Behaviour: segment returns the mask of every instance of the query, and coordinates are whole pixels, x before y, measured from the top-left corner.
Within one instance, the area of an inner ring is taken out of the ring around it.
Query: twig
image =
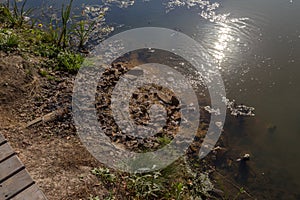
[[[61,108],[57,110],[56,110],[41,117],[39,117],[27,123],[28,124],[24,127],[27,128],[38,123],[43,122],[48,122],[53,121],[57,118],[64,115],[66,112],[67,114],[67,108]]]

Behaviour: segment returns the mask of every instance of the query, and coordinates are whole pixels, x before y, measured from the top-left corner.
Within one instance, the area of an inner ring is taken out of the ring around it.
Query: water
[[[192,37],[203,45],[210,53],[219,65],[225,84],[228,99],[235,99],[237,103],[241,103],[255,107],[255,117],[247,118],[241,126],[232,125],[230,118],[225,125],[230,147],[237,154],[245,152],[251,154],[251,159],[257,170],[269,180],[266,184],[248,186],[258,193],[262,192],[274,194],[273,198],[282,199],[296,199],[300,194],[300,152],[299,148],[300,134],[300,81],[299,76],[300,70],[299,66],[300,62],[300,0],[262,0],[240,1],[227,0],[223,1],[188,1],[178,0],[173,2],[165,0],[161,1],[156,0],[142,1],[109,1],[91,0],[87,4],[86,1],[75,0],[74,4],[78,12],[88,5],[99,5],[110,8],[106,16],[106,24],[115,27],[115,33],[137,27],[150,26],[164,27],[178,30]],[[43,8],[53,6],[50,10],[61,7],[61,0],[46,1],[48,6],[42,3]],[[37,1],[29,0],[27,5],[42,6],[37,5]],[[296,195],[289,197],[285,196],[290,193]],[[46,13],[50,9],[44,9]]]

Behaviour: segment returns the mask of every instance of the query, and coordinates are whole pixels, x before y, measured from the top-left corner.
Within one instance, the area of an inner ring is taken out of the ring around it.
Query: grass
[[[32,13],[34,9],[33,8],[25,9],[25,6],[27,2],[27,0],[24,0],[21,6],[21,8],[19,8],[17,4],[17,0],[14,0],[13,5],[13,12],[10,18],[10,22],[13,27],[15,26],[22,27],[22,26],[26,21],[26,17],[27,17]]]
[[[88,39],[90,34],[92,33],[95,22],[90,22],[90,23],[84,20],[81,20],[74,26],[73,31],[74,35],[78,38],[79,42],[78,47],[79,49],[83,49],[85,44],[86,43]]]
[[[0,50],[8,52],[12,51],[18,48],[20,43],[20,39],[19,38],[16,34],[8,30],[0,30]]]
[[[70,73],[75,73],[79,70],[84,59],[84,55],[75,50],[74,46],[70,46],[70,38],[74,36],[78,38],[79,43],[78,44],[77,49],[82,49],[84,45],[88,40],[93,28],[94,23],[86,20],[82,20],[74,24],[68,24],[72,18],[71,12],[73,0],[70,0],[66,7],[63,4],[61,11],[61,20],[57,21],[51,20],[48,26],[44,26],[41,24],[35,25],[36,22],[30,22],[26,19],[33,10],[32,8],[25,10],[27,0],[24,0],[22,4],[18,7],[17,0],[14,0],[11,9],[8,5],[0,4],[0,50],[8,53],[13,51],[22,55],[26,54],[26,53],[45,58],[46,59],[43,65],[48,66],[52,66],[53,69],[57,70],[66,71]]]
[[[161,136],[163,137],[158,137],[157,139],[160,145],[163,146],[167,145],[167,144],[171,143],[172,139],[166,136]]]
[[[93,197],[95,196],[91,196],[87,199],[90,200],[99,200],[101,199],[97,196]]]
[[[61,51],[57,56],[57,65],[55,69],[69,72],[70,73],[75,73],[80,69],[82,62],[83,64],[84,59],[82,55],[78,54],[74,54],[73,52],[69,51]]]
[[[92,170],[92,174],[93,174],[99,177],[100,179],[101,177],[102,182],[109,185],[114,183],[115,181],[116,183],[116,175],[110,172],[110,169],[106,168],[96,168]]]
[[[213,185],[210,181],[208,174],[203,173],[190,173],[186,167],[185,163],[182,161],[177,161],[163,170],[150,173],[139,174],[141,173],[132,174],[122,173],[103,167],[92,170],[92,173],[97,176],[108,190],[107,199],[120,199],[126,195],[126,199],[132,200],[157,199],[173,199],[177,200],[186,199],[208,198],[215,199],[207,192],[213,189]]]
[[[42,69],[42,70],[39,71],[39,74],[43,77],[47,77],[48,73],[47,71]]]
[[[27,21],[27,17],[32,13],[34,9],[33,8],[25,9],[25,6],[27,2],[27,0],[24,0],[20,8],[18,5],[18,1],[16,0],[13,1],[13,7],[11,11],[9,8],[9,3],[8,1],[7,5],[2,4],[0,8],[0,16],[1,14],[0,20],[2,23],[7,22],[7,26],[8,25],[13,28],[18,27],[22,27]]]
[[[61,18],[62,22],[61,31],[58,37],[57,45],[63,47],[61,48],[65,48],[67,47],[69,42],[69,37],[70,39],[68,32],[69,32],[68,27],[68,21],[70,20],[71,16],[71,11],[73,0],[70,0],[69,4],[68,4],[65,9],[64,4],[63,4],[61,12]]]

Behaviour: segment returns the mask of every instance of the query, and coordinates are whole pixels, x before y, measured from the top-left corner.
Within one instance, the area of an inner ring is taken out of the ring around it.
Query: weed
[[[55,81],[56,79],[54,76],[48,75],[46,76],[47,80],[51,81]]]
[[[80,68],[84,60],[84,58],[79,54],[73,53],[67,50],[63,50],[65,51],[60,52],[57,57],[57,61],[58,63],[56,69],[69,72],[70,73],[76,73]]]
[[[39,72],[39,74],[43,77],[48,78],[46,79],[50,81],[55,80],[55,77],[48,74],[49,73],[45,70],[41,69]]]
[[[154,172],[156,173],[142,174],[134,174],[128,177],[127,186],[128,188],[134,196],[135,198],[140,199],[149,199],[158,198],[158,197],[163,195],[162,191],[164,190],[164,186],[162,181],[158,178],[161,176],[160,172]]]
[[[49,73],[45,70],[40,70],[39,73],[42,77],[46,77],[48,74]]]
[[[212,191],[214,187],[210,180],[208,173],[195,173],[192,178],[191,176],[191,180],[189,184],[187,184],[187,188],[188,190],[189,196],[200,197],[204,197],[202,196],[208,197],[210,196],[209,191]]]
[[[3,23],[7,22],[8,19],[11,14],[10,10],[8,9],[10,8],[3,4],[0,4],[0,22]]]
[[[99,200],[101,199],[97,196],[95,197],[91,196],[87,199],[90,200]]]
[[[101,178],[102,181],[106,184],[112,184],[116,182],[116,177],[113,173],[112,174],[108,168],[96,168],[92,170],[92,174],[96,175],[97,177]]]
[[[62,25],[60,34],[58,38],[58,45],[63,47],[63,48],[67,47],[69,40],[68,31],[69,33],[68,27],[69,26],[67,26],[70,19],[70,15],[72,6],[73,0],[70,0],[69,4],[68,4],[65,9],[64,5],[62,6],[61,15],[62,21]]]
[[[36,46],[35,50],[34,48],[34,53],[35,55],[45,57],[50,59],[57,58],[61,50],[60,48],[59,48],[55,45],[51,44],[47,44],[41,43],[40,45]]]
[[[99,177],[102,182],[105,183],[107,188],[111,193],[107,199],[111,199],[126,195],[127,199],[141,200],[142,199],[172,199],[176,200],[187,199],[201,199],[203,198],[216,199],[208,193],[213,190],[214,187],[211,182],[208,173],[191,173],[182,160],[174,162],[174,163],[163,170],[149,173],[139,174],[131,174],[116,172],[112,173],[112,171],[106,168],[93,169],[92,173]],[[243,193],[242,189],[239,193]]]
[[[71,12],[73,1],[74,0],[70,0],[69,4],[65,7],[64,5],[62,6],[61,15],[61,22],[58,21],[51,18],[48,29],[48,33],[45,38],[46,41],[54,43],[58,46],[62,47],[64,49],[72,44],[70,44],[70,39],[73,34],[78,40],[78,48],[79,50],[83,48],[93,30],[93,28],[95,24],[95,22],[89,22],[86,20],[81,20],[75,24],[73,25],[68,25],[72,18],[71,16]]]
[[[47,30],[45,35],[43,39],[44,39],[45,42],[47,42],[57,45],[59,42],[59,26],[57,20],[55,20],[52,18],[51,18],[48,26],[48,30]]]
[[[244,194],[246,192],[242,186],[239,191],[233,199],[234,200],[238,199],[240,195]]]
[[[20,8],[19,8],[17,4],[19,2],[16,0],[14,0],[13,5],[12,11],[11,13],[8,6],[4,8],[4,13],[7,21],[11,27],[21,27],[28,21],[27,19],[34,9],[33,8],[25,9],[25,6],[27,2],[27,0],[24,0]]]
[[[175,198],[176,200],[180,200],[184,191],[186,188],[183,183],[179,182],[180,183],[173,184],[173,187],[175,187]]]
[[[160,145],[164,146],[168,144],[173,140],[171,139],[170,138],[166,136],[161,136],[163,137],[158,137],[157,139]]]
[[[14,49],[18,48],[20,42],[19,37],[15,34],[8,30],[1,30],[0,35],[0,50],[7,51],[16,50]]]
[[[88,22],[84,20],[80,20],[75,26],[73,30],[75,36],[77,37],[79,41],[78,48],[81,49],[83,48],[89,37],[93,30],[93,28],[95,24],[95,22],[88,23]]]
[[[18,47],[19,43],[19,39],[17,35],[12,34],[7,37],[6,46],[9,48],[14,48]]]

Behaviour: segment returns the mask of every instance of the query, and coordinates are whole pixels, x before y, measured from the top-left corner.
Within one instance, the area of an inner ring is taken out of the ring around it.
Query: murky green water
[[[300,77],[300,0],[249,0],[201,1],[197,0],[189,1],[177,0],[180,6],[173,4],[166,0],[162,1],[155,0],[145,1],[125,1],[121,3],[115,0],[109,3],[98,0],[86,1],[74,0],[79,12],[86,6],[96,5],[107,6],[109,10],[106,17],[106,23],[115,27],[115,33],[137,27],[150,26],[164,27],[182,31],[201,43],[210,53],[219,64],[225,84],[228,98],[235,99],[237,103],[241,103],[255,107],[256,117],[246,118],[242,126],[234,126],[229,122],[224,126],[229,139],[229,146],[236,154],[251,153],[251,160],[259,171],[269,180],[266,185],[251,185],[253,190],[271,193],[275,190],[283,195],[276,196],[279,199],[300,198],[300,144]],[[29,5],[39,6],[43,7],[43,12],[48,13],[61,6],[61,2],[57,0],[40,2],[29,0]],[[288,193],[296,194],[291,197],[284,196]]]

